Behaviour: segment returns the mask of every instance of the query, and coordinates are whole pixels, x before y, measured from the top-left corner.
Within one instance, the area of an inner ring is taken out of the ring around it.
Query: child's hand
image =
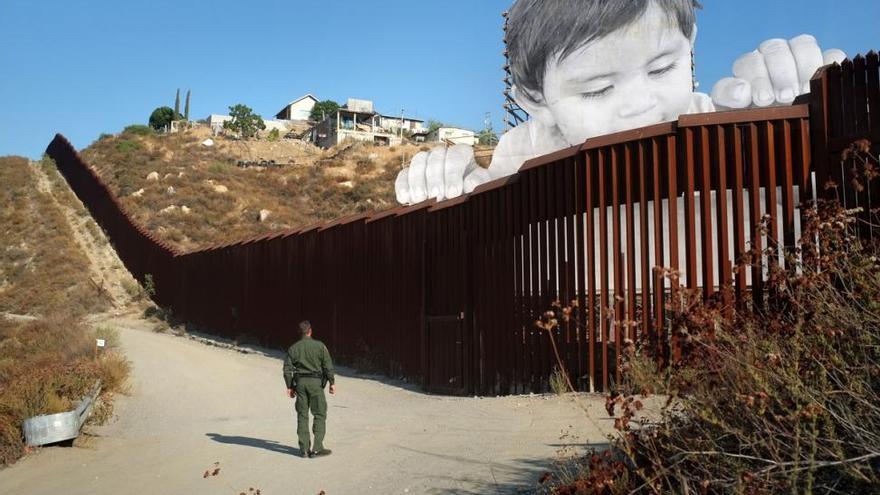
[[[800,35],[788,41],[781,39],[773,39],[763,42],[757,50],[743,55],[733,63],[733,77],[724,78],[714,85],[712,92],[712,99],[716,105],[731,108],[744,108],[752,105],[763,107],[775,104],[790,104],[800,94],[808,93],[810,89],[809,81],[817,69],[824,65],[841,61],[847,57],[840,49],[830,49],[822,52],[815,38],[810,35]]]
[[[470,192],[477,186],[489,180],[488,173],[477,165],[472,147],[465,145],[455,145],[450,147],[438,146],[427,152],[420,152],[414,156],[409,166],[400,171],[395,182],[395,191],[398,202],[402,204],[415,204],[430,199],[444,200],[460,196],[464,192]]]

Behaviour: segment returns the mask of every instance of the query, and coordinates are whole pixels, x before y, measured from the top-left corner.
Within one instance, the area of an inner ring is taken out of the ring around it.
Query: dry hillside
[[[63,312],[67,314],[79,315],[108,309],[111,304],[110,289],[99,269],[90,268],[96,263],[86,245],[81,242],[83,235],[75,236],[71,224],[79,224],[85,233],[91,231],[97,234],[97,226],[66,186],[50,161],[31,164],[26,158],[4,157],[0,159],[0,226],[0,312],[36,316]]]
[[[217,136],[210,147],[202,143],[211,135],[204,127],[169,135],[158,135],[137,126],[115,136],[104,136],[81,152],[84,159],[96,169],[133,218],[178,248],[192,250],[276,231],[298,227],[353,214],[396,207],[393,186],[398,171],[421,147],[409,144],[395,147],[378,147],[361,143],[348,143],[326,151],[297,140],[236,140]],[[277,167],[239,167],[239,160],[255,161],[274,160]],[[260,210],[268,210],[268,216],[261,221]]]
[[[112,412],[109,399],[123,388],[129,365],[115,348],[118,339],[113,328],[89,326],[82,317],[115,307],[121,308],[143,293],[113,253],[108,242],[82,205],[71,192],[50,159],[35,163],[19,157],[1,157],[0,162],[0,313],[0,467],[14,462],[25,453],[21,425],[26,417],[72,410],[74,400],[81,398],[99,378],[103,385],[102,398],[89,421],[105,421]],[[92,356],[96,338],[103,338],[109,346],[97,360]]]

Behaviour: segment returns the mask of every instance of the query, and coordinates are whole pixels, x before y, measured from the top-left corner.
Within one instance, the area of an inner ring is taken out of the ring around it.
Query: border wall
[[[803,205],[821,195],[838,197],[848,207],[862,207],[864,220],[878,204],[880,179],[861,189],[848,180],[853,164],[840,159],[840,152],[858,138],[880,143],[880,86],[877,53],[870,55],[821,69],[812,80],[812,92],[791,106],[683,116],[677,121],[591,139],[580,145],[527,162],[517,174],[483,185],[469,195],[343,219],[187,253],[177,251],[131,220],[108,188],[61,134],[46,149],[71,187],[106,232],[126,266],[139,281],[152,276],[156,301],[177,317],[229,338],[248,333],[270,347],[286,348],[296,336],[296,322],[307,318],[340,363],[372,365],[378,371],[421,383],[427,391],[451,394],[509,394],[547,391],[557,358],[548,335],[533,324],[556,301],[577,301],[577,324],[565,323],[552,332],[561,359],[579,390],[607,391],[619,376],[617,345],[627,339],[647,339],[663,361],[676,358],[677,345],[667,326],[666,306],[675,285],[701,290],[706,297],[730,297],[729,303],[763,304],[767,263],[785,263],[783,254],[797,245]],[[752,246],[776,248],[753,267],[737,268],[737,262]],[[682,276],[669,280],[657,268],[676,269]],[[864,222],[863,235],[871,237],[880,233]],[[832,190],[821,187],[830,180],[839,186]]]

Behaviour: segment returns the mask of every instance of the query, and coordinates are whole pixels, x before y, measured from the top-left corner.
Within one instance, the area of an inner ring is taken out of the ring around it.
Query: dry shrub
[[[625,350],[623,394],[609,396],[607,407],[620,433],[608,454],[581,459],[582,473],[553,487],[556,494],[631,493],[880,493],[880,242],[865,242],[857,235],[861,225],[856,212],[843,210],[837,202],[822,202],[810,212],[799,248],[787,253],[787,269],[771,264],[762,301],[725,306],[726,297],[703,299],[700,294],[684,291],[674,294],[669,324],[682,349],[683,359],[662,371],[655,370],[648,346],[629,345]],[[659,421],[634,420],[643,396],[654,390],[668,393],[668,401]],[[773,249],[758,254],[774,256]]]
[[[31,166],[25,158],[7,157],[0,159],[0,218],[0,223],[3,227],[3,236],[0,242],[0,285],[7,284],[6,290],[0,290],[0,311],[27,314],[48,314],[62,311],[78,314],[103,310],[109,305],[106,298],[87,278],[89,260],[73,239],[73,233],[64,215],[48,194],[39,191]],[[55,171],[49,175],[54,197],[62,204],[73,205],[76,201],[58,186],[60,178]],[[47,171],[51,166],[51,162],[45,160],[38,165]]]
[[[21,425],[24,419],[38,415],[70,411],[76,402],[91,390],[96,380],[100,379],[105,396],[124,391],[130,364],[111,347],[95,360],[95,338],[106,338],[111,344],[116,340],[111,329],[92,330],[76,319],[66,316],[52,316],[44,319],[21,323],[0,319],[0,466],[12,463],[25,453]],[[106,420],[112,410],[105,399],[103,403],[103,414],[89,420]]]
[[[130,373],[130,362],[121,354],[117,351],[111,350],[100,356],[97,362],[99,376],[101,380],[102,386],[106,391],[113,393],[129,393],[127,380]]]
[[[553,370],[549,378],[549,382],[550,388],[555,394],[560,395],[570,392],[569,384],[569,380],[564,369],[563,369],[558,366],[554,366]]]

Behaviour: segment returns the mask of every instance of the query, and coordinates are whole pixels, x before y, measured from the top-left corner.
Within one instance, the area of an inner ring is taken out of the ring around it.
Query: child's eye
[[[581,93],[581,97],[585,99],[589,99],[598,98],[607,95],[613,88],[613,86],[609,86],[597,91]]]
[[[654,76],[660,76],[665,74],[673,70],[677,67],[677,63],[673,63],[663,68],[662,68],[650,71],[649,70],[649,75]]]

